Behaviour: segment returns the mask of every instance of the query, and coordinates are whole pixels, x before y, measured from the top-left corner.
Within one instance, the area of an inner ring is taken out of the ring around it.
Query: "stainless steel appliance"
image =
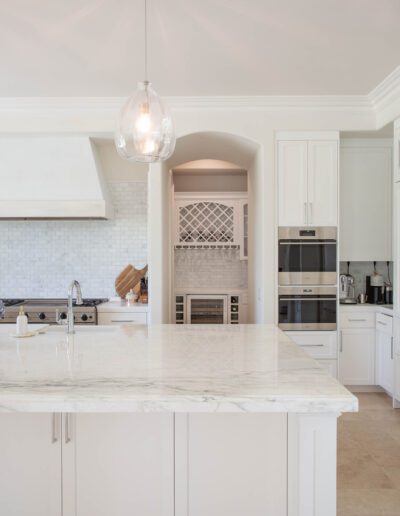
[[[278,244],[279,252],[278,262],[279,280],[279,285],[335,285],[337,281],[337,229],[333,227],[305,228],[299,227],[280,227],[278,232],[279,240]]]
[[[239,318],[240,314],[239,309],[239,295],[219,294],[185,294],[185,295],[175,295],[175,324],[239,324]]]
[[[349,273],[350,267],[350,262],[347,262],[347,274],[341,274],[339,278],[339,298],[341,304],[356,304],[357,300],[355,294],[355,284],[354,286],[355,281],[353,276]]]
[[[0,319],[0,323],[15,323],[19,310],[19,305],[24,305],[24,309],[30,323],[38,323],[57,324],[58,319],[67,320],[68,304],[67,299],[33,299],[19,300],[4,299],[5,309],[4,318]],[[103,302],[109,301],[107,299],[91,298],[89,299],[83,299],[81,305],[77,305],[73,302],[73,311],[75,324],[84,325],[97,325],[97,306]]]
[[[336,330],[337,326],[337,294],[336,287],[332,286],[321,286],[315,287],[301,286],[279,287],[279,327],[284,330],[316,330],[329,331]]]

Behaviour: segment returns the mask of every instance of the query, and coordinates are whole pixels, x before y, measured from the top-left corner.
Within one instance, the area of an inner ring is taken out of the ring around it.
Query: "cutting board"
[[[147,264],[143,269],[137,269],[132,265],[130,264],[123,269],[123,270],[117,277],[115,281],[115,289],[119,296],[124,299],[127,294],[132,288],[137,295],[140,291],[140,280],[146,275],[148,268]]]

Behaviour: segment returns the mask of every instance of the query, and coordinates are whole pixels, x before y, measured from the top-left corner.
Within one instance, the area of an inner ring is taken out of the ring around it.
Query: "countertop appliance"
[[[350,262],[347,262],[347,274],[341,274],[339,278],[339,299],[341,304],[357,304],[357,300],[355,294],[355,284],[354,286],[355,281],[353,276],[349,273],[350,267]]]
[[[4,318],[0,319],[0,323],[15,323],[21,305],[24,305],[24,310],[30,324],[40,323],[57,324],[58,318],[63,320],[67,318],[67,299],[3,299],[6,308]],[[83,303],[79,306],[74,303],[73,307],[74,319],[76,325],[97,325],[97,306],[102,303],[108,301],[108,299],[100,298],[83,299]]]
[[[336,330],[337,326],[337,294],[335,286],[320,286],[314,287],[300,286],[284,286],[279,288],[279,320],[278,325],[283,330],[300,330],[305,331],[309,330],[328,331]]]
[[[337,228],[333,227],[303,228],[304,227],[280,227],[278,231],[279,240],[278,244],[279,252],[278,262],[279,284],[283,286],[290,285],[335,285],[337,281]]]

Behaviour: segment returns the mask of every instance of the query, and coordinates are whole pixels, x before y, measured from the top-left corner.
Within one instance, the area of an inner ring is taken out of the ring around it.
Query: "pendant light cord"
[[[145,52],[144,59],[144,72],[145,82],[148,82],[148,58],[147,37],[147,0],[144,0],[144,48]]]

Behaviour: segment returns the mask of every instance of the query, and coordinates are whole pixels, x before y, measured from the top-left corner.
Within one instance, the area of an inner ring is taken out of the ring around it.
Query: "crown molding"
[[[221,111],[225,110],[250,111],[294,111],[298,110],[309,111],[338,111],[369,115],[376,120],[376,129],[400,116],[400,66],[399,66],[367,95],[277,96],[175,96],[165,97],[166,102],[172,111],[204,110]],[[107,116],[116,116],[125,101],[123,97],[0,97],[0,114],[11,117],[21,117],[32,116],[44,118],[54,118],[61,115],[69,117],[88,115],[98,117]]]
[[[338,110],[370,110],[370,102],[367,96],[208,96],[204,97],[198,96],[171,96],[163,98],[171,110],[196,110],[200,109],[223,110],[229,109],[246,110],[317,109]],[[40,114],[67,112],[118,112],[126,99],[121,97],[0,97],[0,112],[22,113],[33,112]]]

